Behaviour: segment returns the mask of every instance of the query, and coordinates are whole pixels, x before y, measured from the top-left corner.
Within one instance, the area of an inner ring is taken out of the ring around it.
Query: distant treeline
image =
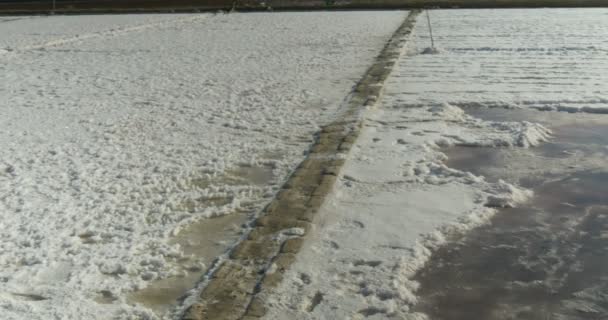
[[[126,0],[45,0],[41,1],[29,0],[0,0],[0,13],[6,13],[24,14],[40,12],[45,13],[53,9],[54,2],[54,12],[63,13],[143,12],[158,11],[158,12],[187,11],[230,10],[234,9],[243,11],[252,10],[310,10],[321,9],[325,10],[378,9],[419,8],[431,7],[450,8],[495,8],[518,7],[601,7],[608,6],[608,0],[264,0]]]

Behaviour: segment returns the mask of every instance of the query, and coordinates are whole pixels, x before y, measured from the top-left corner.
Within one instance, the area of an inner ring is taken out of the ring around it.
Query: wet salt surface
[[[549,112],[494,109],[469,110],[469,114],[486,120],[505,121],[519,121],[524,120],[540,122],[555,131],[552,141],[537,148],[525,150],[456,147],[446,151],[449,166],[484,176],[489,180],[506,179],[526,186],[535,192],[535,198],[518,208],[500,210],[488,225],[479,228],[435,252],[426,266],[415,277],[420,282],[419,303],[415,309],[428,315],[430,319],[449,320],[474,319],[607,319],[608,313],[608,207],[608,165],[605,160],[608,142],[608,120],[605,116],[572,114],[560,114]]]
[[[171,242],[181,244],[185,254],[193,258],[184,258],[177,262],[184,269],[184,275],[153,281],[148,287],[131,295],[130,301],[142,304],[160,314],[167,312],[181,300],[189,290],[193,289],[198,282],[212,265],[213,260],[225,252],[239,239],[242,230],[241,225],[247,222],[249,215],[242,212],[238,212],[208,219],[189,226],[179,233]]]
[[[241,203],[240,208],[231,213],[199,221],[187,226],[171,239],[171,244],[179,244],[185,255],[173,262],[183,272],[179,275],[151,282],[146,288],[135,292],[129,296],[129,302],[141,304],[161,315],[170,312],[172,308],[178,306],[187,295],[212,267],[215,260],[230,249],[239,240],[247,226],[248,222],[254,218],[256,210],[259,206],[255,203]],[[272,167],[267,166],[256,166],[242,165],[233,169],[227,170],[224,176],[217,178],[225,185],[241,185],[262,186],[274,184],[275,178]],[[213,206],[230,203],[229,197],[200,198],[201,206]],[[212,182],[205,179],[197,179],[193,184],[202,187],[206,186]],[[103,292],[99,303],[112,303],[113,299],[103,296]],[[260,202],[265,202],[264,198],[260,197]]]
[[[537,154],[549,157],[567,157],[574,150],[582,150],[588,152],[596,152],[604,154],[608,154],[608,117],[601,115],[578,113],[573,114],[557,112],[549,112],[533,110],[517,109],[506,109],[498,108],[492,109],[482,108],[468,109],[467,113],[475,117],[491,121],[531,121],[540,123],[553,130],[553,139],[538,148]]]

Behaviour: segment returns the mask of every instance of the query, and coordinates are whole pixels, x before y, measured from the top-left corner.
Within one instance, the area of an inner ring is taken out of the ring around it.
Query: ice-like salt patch
[[[467,115],[462,108],[446,103],[433,105],[430,107],[394,106],[393,109],[407,111],[407,115],[401,116],[402,122],[411,121],[417,121],[424,122],[417,126],[420,130],[403,129],[406,132],[410,132],[426,140],[427,145],[434,147],[445,147],[455,145],[476,147],[522,147],[526,148],[536,146],[540,143],[547,141],[551,136],[551,131],[540,124],[523,121],[487,121]],[[429,136],[435,139],[425,139]],[[484,134],[478,134],[481,130]]]
[[[432,113],[433,116],[439,116],[442,120],[453,121],[465,121],[465,113],[461,108],[445,103],[431,107],[427,110]]]
[[[486,206],[493,207],[508,208],[512,208],[530,199],[533,195],[533,191],[519,188],[500,179],[497,184],[494,186],[492,191],[496,195],[490,195],[487,199]]]

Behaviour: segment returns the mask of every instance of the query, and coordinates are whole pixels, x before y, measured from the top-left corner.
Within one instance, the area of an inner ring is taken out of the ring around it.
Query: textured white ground
[[[101,18],[97,16],[30,16],[4,17],[0,18],[2,37],[0,41],[0,53],[5,53],[12,50],[22,50],[26,48],[40,48],[56,44],[82,40],[89,37],[107,34],[111,36],[119,32],[154,27],[158,26],[165,22],[174,23],[181,19],[185,20],[198,19],[198,16],[188,15],[130,15],[108,15]]]
[[[181,273],[172,263],[183,256],[178,245],[169,245],[169,239],[186,224],[210,216],[229,213],[246,203],[268,196],[302,158],[320,124],[330,121],[345,97],[407,13],[391,12],[280,13],[234,14],[38,17],[0,21],[0,216],[0,319],[71,319],[156,318],[149,310],[126,303],[127,293],[145,287],[149,281]],[[273,168],[275,185],[254,185],[229,174],[253,168]]]
[[[447,10],[431,11],[431,18],[436,47],[440,50],[441,55],[419,55],[408,58],[405,74],[409,82],[403,89],[401,99],[404,104],[416,104],[438,102],[447,102],[462,106],[478,105],[487,106],[520,107],[608,113],[608,43],[605,39],[608,29],[608,9],[505,9],[499,10],[471,10],[453,11]],[[419,51],[430,46],[426,17],[421,15],[417,28],[417,44]]]
[[[606,44],[599,30],[606,30],[608,10],[449,10],[432,12],[437,43],[441,46],[440,54],[424,55],[420,53],[429,45],[424,14],[419,17],[412,40],[387,83],[384,97],[377,109],[366,110],[365,127],[347,161],[337,186],[323,207],[315,230],[277,291],[268,295],[269,319],[426,319],[425,315],[410,312],[415,303],[418,284],[410,279],[429,257],[432,248],[444,242],[451,233],[465,231],[486,221],[495,211],[490,207],[515,206],[531,197],[531,192],[502,181],[492,183],[471,174],[446,167],[443,163],[446,157],[439,148],[453,145],[522,148],[533,147],[551,138],[550,131],[538,124],[527,122],[490,122],[470,117],[460,108],[472,105],[511,107],[522,106],[551,109],[565,106],[595,112],[605,107],[602,96],[605,92]]]

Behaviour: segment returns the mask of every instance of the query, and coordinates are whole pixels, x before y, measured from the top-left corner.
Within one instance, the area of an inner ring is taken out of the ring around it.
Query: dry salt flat
[[[403,73],[408,81],[399,98],[403,104],[450,103],[461,107],[476,106],[523,108],[532,108],[573,112],[579,111],[601,113],[608,113],[607,79],[608,75],[608,44],[604,38],[608,25],[608,9],[504,9],[500,10],[470,10],[454,11],[446,10],[432,11],[430,15],[432,22],[436,45],[441,55],[422,55],[409,59]],[[426,21],[419,20],[418,46],[420,50],[430,45]]]
[[[269,312],[264,319],[427,319],[426,315],[412,310],[418,301],[417,291],[420,285],[413,278],[438,246],[443,245],[453,234],[461,234],[488,221],[498,208],[517,206],[534,196],[531,190],[501,180],[490,181],[481,176],[448,167],[442,148],[457,146],[523,149],[536,147],[552,138],[552,132],[546,126],[527,121],[490,121],[469,116],[464,110],[469,107],[531,108],[552,111],[604,113],[606,109],[606,43],[602,37],[608,27],[607,9],[539,9],[535,10],[440,10],[430,12],[439,54],[421,54],[430,44],[425,16],[420,16],[406,52],[387,81],[384,98],[378,107],[366,111],[363,131],[347,161],[336,187],[321,211],[317,227],[278,289],[267,297]],[[541,169],[554,164],[537,157],[528,166]],[[566,167],[545,168],[558,173]]]
[[[2,319],[144,319],[171,318],[173,313],[162,315],[129,300],[128,295],[158,280],[186,275],[193,267],[203,268],[211,262],[186,255],[181,245],[170,242],[187,226],[197,221],[242,210],[259,211],[302,158],[319,126],[332,120],[343,100],[405,16],[406,12],[374,12],[146,15],[62,17],[30,17],[15,20],[3,19],[0,24],[0,257],[0,312]]]

